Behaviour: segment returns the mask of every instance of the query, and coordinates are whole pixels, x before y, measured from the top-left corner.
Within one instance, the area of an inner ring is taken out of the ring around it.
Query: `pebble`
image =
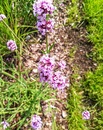
[[[66,111],[63,110],[62,113],[62,117],[65,118],[67,117],[67,115]]]
[[[26,38],[27,41],[30,40],[31,36],[29,35],[27,35]]]
[[[47,121],[46,126],[52,126],[52,122],[50,122],[48,123]]]
[[[38,70],[37,69],[33,69],[32,72],[34,73],[38,73]]]

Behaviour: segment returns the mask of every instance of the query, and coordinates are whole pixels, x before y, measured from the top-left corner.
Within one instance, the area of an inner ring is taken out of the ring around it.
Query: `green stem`
[[[21,84],[26,87],[26,84],[21,81],[21,79],[17,78],[11,74],[7,73],[9,72],[3,71],[2,70],[2,74],[3,74],[10,77],[15,80]]]
[[[11,31],[13,35],[17,38],[20,43],[21,43],[21,41],[14,32],[6,23],[3,19],[3,21],[4,25]]]
[[[20,53],[19,60],[19,72],[21,78],[21,67],[22,59],[21,61],[22,50],[22,46],[23,46],[21,41],[17,36],[14,31],[10,28],[4,20],[3,21],[4,25],[8,28],[15,37],[20,43],[20,51],[19,55]]]

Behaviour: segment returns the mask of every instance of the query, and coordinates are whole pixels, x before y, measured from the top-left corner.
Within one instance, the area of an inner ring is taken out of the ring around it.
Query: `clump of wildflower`
[[[54,89],[56,89],[60,90],[65,88],[67,84],[66,77],[62,75],[60,71],[56,71],[58,72],[54,72],[50,77],[50,83]]]
[[[52,70],[53,70],[54,66],[55,66],[55,62],[54,58],[52,58],[47,54],[45,55],[43,55],[40,60],[39,62],[39,66],[38,69],[41,70],[47,69]]]
[[[42,35],[44,35],[48,32],[52,32],[54,25],[54,20],[50,18],[55,9],[55,7],[53,5],[51,0],[39,0],[35,2],[34,1],[33,8],[33,12],[34,16],[37,16],[37,27],[39,31]]]
[[[34,2],[34,4],[33,4],[33,14],[34,14],[34,16],[41,16],[39,17],[40,18],[40,17],[45,17],[46,18],[46,15],[52,14],[55,9],[55,7],[53,5],[51,0],[38,0],[38,1]],[[38,17],[37,18],[38,18]]]
[[[49,81],[49,77],[52,73],[53,67],[54,69],[55,63],[54,58],[50,58],[49,55],[45,55],[43,56],[42,56],[39,62],[38,68],[40,75],[40,81],[43,82],[48,82]]]
[[[90,119],[90,112],[86,110],[87,111],[83,111],[82,114],[83,119],[87,119],[86,120]]]
[[[6,128],[10,126],[8,122],[4,121],[0,123],[2,124],[0,125],[3,125],[3,129],[5,130]]]
[[[39,31],[42,35],[44,35],[48,32],[52,32],[54,25],[54,20],[53,19],[47,20],[44,19],[43,21],[37,21],[37,27]]]
[[[0,14],[0,21],[1,21],[7,17],[3,14]]]
[[[13,51],[17,49],[17,46],[15,42],[16,41],[10,40],[6,43],[9,50]]]
[[[39,130],[42,126],[42,122],[40,116],[36,115],[34,115],[31,120],[31,127],[35,130]]]
[[[66,63],[63,59],[62,61],[58,62],[58,64],[61,69],[62,70],[66,68]]]
[[[65,61],[61,61],[60,64],[61,69],[62,67],[61,71],[56,71],[56,72],[54,71],[58,68],[56,68],[56,64],[53,57],[51,57],[47,54],[45,55],[43,55],[40,60],[38,65],[38,69],[40,76],[40,81],[42,82],[46,82],[50,84],[54,89],[62,90],[63,89],[67,86],[69,85],[69,81],[67,81],[67,78],[63,75],[62,70],[63,69],[66,67],[66,63]]]

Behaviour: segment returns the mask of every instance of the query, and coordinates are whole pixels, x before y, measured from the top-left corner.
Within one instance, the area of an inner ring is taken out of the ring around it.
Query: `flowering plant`
[[[35,130],[39,130],[42,126],[42,122],[40,116],[36,115],[34,115],[31,120],[31,127]]]
[[[43,19],[42,21],[38,20],[37,23],[37,27],[39,31],[42,35],[46,35],[47,32],[52,32],[54,24],[54,20],[53,19],[47,20]]]
[[[45,19],[48,14],[52,14],[55,9],[55,7],[53,5],[51,0],[39,0],[35,2],[34,1],[33,8],[33,13],[35,17],[36,15],[38,19],[39,18],[39,19],[43,17],[44,17]],[[38,17],[38,16],[39,16],[40,17]]]
[[[50,83],[53,88],[56,89],[61,90],[59,89],[64,89],[66,86],[66,77],[62,75],[63,74],[59,71],[55,72],[50,76]]]
[[[87,120],[90,119],[90,112],[86,110],[87,111],[83,111],[82,114],[83,119]]]
[[[0,14],[0,21],[1,21],[7,17],[3,14]]]
[[[9,50],[13,51],[17,49],[17,46],[15,42],[16,41],[10,40],[6,43]]]
[[[50,80],[49,77],[52,73],[53,69],[55,65],[55,63],[54,58],[49,57],[48,53],[47,55],[42,56],[39,62],[38,68],[40,75],[40,81],[43,82],[48,82]]]
[[[0,125],[3,125],[3,128],[4,130],[10,126],[8,122],[4,121],[0,123],[2,124]]]
[[[33,12],[34,16],[37,16],[37,27],[39,31],[42,35],[46,35],[47,32],[51,32],[53,29],[54,24],[54,20],[49,18],[52,14],[54,12],[55,8],[53,5],[51,0],[39,0],[35,2],[34,1],[33,8]]]
[[[45,55],[43,55],[40,60],[38,65],[38,69],[40,76],[40,81],[42,82],[46,82],[50,84],[54,89],[59,89],[57,90],[64,89],[68,83],[67,84],[67,80],[65,76],[63,75],[62,70],[66,67],[66,62],[64,61],[60,61],[60,63],[58,63],[61,70],[61,71],[56,71],[55,73],[55,69],[54,69],[56,65],[56,63],[53,57],[51,57],[47,54]]]

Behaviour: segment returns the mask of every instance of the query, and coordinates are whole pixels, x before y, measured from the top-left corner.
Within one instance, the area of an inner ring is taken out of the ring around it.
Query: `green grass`
[[[102,79],[103,75],[103,0],[85,0],[82,2],[83,6],[83,10],[82,14],[85,14],[82,16],[80,16],[83,21],[86,22],[86,28],[88,32],[87,39],[91,42],[93,43],[92,56],[94,61],[97,62],[97,67],[95,71],[94,72],[90,71],[85,74],[85,78],[83,78],[77,82],[77,78],[78,74],[76,75],[72,75],[73,81],[71,81],[71,85],[69,94],[68,105],[69,116],[68,117],[69,129],[72,130],[97,130],[102,130],[103,128],[103,77]],[[76,4],[75,5],[71,4],[68,8],[69,8],[68,13],[68,22],[70,26],[72,22],[75,25],[78,21],[79,20],[75,18],[76,14],[80,14]],[[81,112],[86,109],[88,109],[89,110],[91,114],[91,119],[86,122],[84,122],[81,118]],[[79,70],[76,73],[76,71],[75,67],[74,70],[75,74],[79,72]],[[79,2],[75,0],[71,2],[73,3],[74,2]]]
[[[78,80],[79,75],[79,71],[78,67],[74,67],[74,73],[71,78],[71,84],[69,92],[68,103],[68,126],[69,130],[76,130],[74,129],[81,130],[89,130],[87,124],[88,122],[85,120],[83,120],[82,113],[83,111],[88,110],[88,108],[84,106],[83,101],[84,96],[83,95],[83,91],[81,87],[80,88],[81,84],[81,80],[80,79]]]
[[[83,80],[82,87],[84,89],[85,95],[85,101],[87,105],[91,110],[92,111],[94,112],[92,114],[91,112],[92,119],[89,125],[90,128],[94,130],[95,127],[95,130],[102,130],[103,126],[102,119],[103,121],[103,64],[100,64],[97,69],[93,72],[88,72],[85,76],[85,80]]]
[[[51,98],[50,96],[51,90],[48,86],[44,86],[44,88],[41,83],[37,82],[36,80],[32,81],[31,81],[28,79],[25,80],[23,77],[21,79],[13,80],[11,77],[11,81],[10,83],[10,78],[8,76],[9,80],[9,81],[4,81],[1,77],[0,80],[0,98],[1,96],[0,105],[0,122],[5,119],[6,120],[10,123],[14,120],[15,120],[17,114],[21,115],[20,116],[20,119],[14,124],[12,124],[11,129],[15,127],[14,126],[18,125],[18,126],[17,130],[18,130],[23,126],[26,124],[30,124],[29,123],[31,119],[31,116],[34,114],[39,114],[41,110],[40,103],[41,100],[46,100]],[[28,120],[28,121],[25,120],[29,119]]]
[[[89,72],[85,75],[85,79],[83,80],[83,84],[82,86],[84,90],[85,94],[85,101],[86,101],[88,106],[89,106],[92,111],[93,109],[92,118],[92,119],[89,125],[89,128],[92,130],[102,130],[103,128],[103,122],[102,124],[103,116],[103,77],[103,57],[103,37],[102,39],[103,33],[103,0],[96,0],[98,1],[92,0],[85,0],[84,3],[84,9],[85,15],[84,19],[87,21],[88,25],[86,26],[87,28],[88,34],[87,38],[88,36],[89,42],[90,40],[93,44],[94,45],[92,53],[93,57],[93,58],[97,64],[98,65],[95,71],[93,72]]]
[[[34,1],[35,0],[28,0],[30,1],[24,0],[3,0],[5,1],[0,1],[0,12],[1,14],[5,14],[7,18],[3,21],[7,24],[5,24],[2,22],[0,22],[0,48],[6,48],[2,45],[6,45],[3,43],[7,42],[8,39],[13,39],[19,43],[17,44],[20,44],[25,37],[29,34],[34,34],[32,33],[36,32],[35,26],[36,22],[36,18],[33,15],[32,9],[32,5]],[[18,39],[21,39],[21,42],[20,40],[18,41]]]
[[[85,15],[84,19],[87,20],[88,24],[87,28],[89,36],[88,34],[88,36],[89,40],[94,44],[94,48],[93,53],[95,60],[100,61],[98,60],[103,61],[102,59],[103,53],[103,37],[102,39],[103,33],[103,0],[91,1],[93,0],[88,0],[84,2],[84,9]]]
[[[80,10],[79,6],[80,7],[79,3],[80,5],[79,0],[71,0],[70,4],[67,6],[67,12],[68,16],[67,21],[67,26],[69,24],[70,25],[74,28],[77,28],[81,21],[81,17],[80,12],[79,8]]]
[[[5,14],[7,18],[2,21],[0,21],[0,122],[1,122],[5,120],[10,124],[10,130],[14,129],[19,130],[24,126],[28,126],[28,129],[31,129],[30,122],[31,122],[31,118],[34,114],[41,115],[41,109],[40,102],[42,101],[46,101],[50,99],[53,99],[55,97],[50,93],[54,93],[55,96],[55,91],[52,89],[46,84],[44,85],[38,81],[38,77],[35,77],[37,78],[31,80],[30,75],[29,77],[30,70],[25,70],[25,69],[22,62],[22,55],[28,45],[25,42],[25,37],[29,34],[33,34],[38,31],[35,29],[36,19],[33,15],[33,11],[32,6],[34,0],[3,0],[5,1],[0,1],[0,14]],[[6,42],[11,39],[16,42],[18,48],[15,52],[11,52],[7,47]],[[2,125],[0,123],[0,129],[2,129]],[[19,118],[17,119],[16,120],[18,114]],[[8,58],[9,60],[6,59]]]

